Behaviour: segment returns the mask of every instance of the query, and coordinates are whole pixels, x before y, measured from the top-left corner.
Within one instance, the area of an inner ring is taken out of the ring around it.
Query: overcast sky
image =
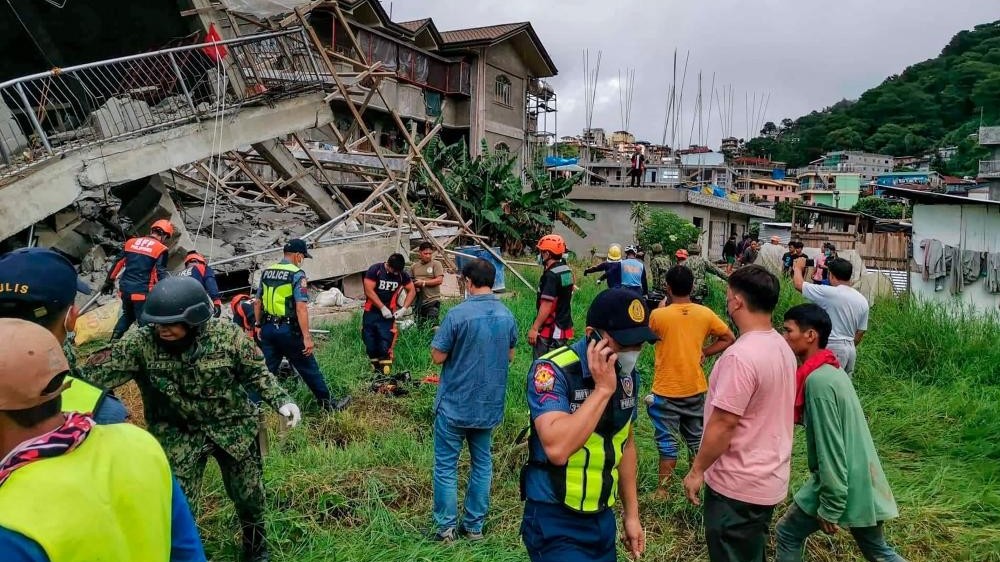
[[[716,149],[722,132],[716,103],[708,120],[712,73],[719,93],[725,85],[732,85],[734,92],[732,135],[747,137],[746,96],[758,95],[757,113],[761,112],[760,98],[771,98],[759,123],[796,117],[846,98],[853,98],[911,64],[936,56],[957,31],[1000,18],[1000,1],[987,0],[716,0],[708,2],[667,0],[384,0],[383,4],[397,22],[431,16],[440,30],[530,20],[556,65],[559,75],[549,80],[559,96],[558,136],[579,135],[585,124],[583,51],[589,48],[592,61],[603,52],[592,126],[612,131],[622,128],[618,75],[633,67],[636,71],[630,128],[640,140],[662,141],[674,50],[678,49],[681,67],[686,53],[691,52],[678,135],[685,146],[691,137],[699,69],[703,76],[703,115],[706,143]],[[699,134],[695,124],[694,142]]]

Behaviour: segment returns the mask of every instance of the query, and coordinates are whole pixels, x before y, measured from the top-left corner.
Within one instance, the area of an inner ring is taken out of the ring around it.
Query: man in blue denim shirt
[[[481,258],[467,264],[461,272],[467,283],[467,300],[449,311],[433,339],[431,353],[434,364],[443,365],[438,392],[434,403],[435,421],[434,429],[433,512],[437,540],[448,542],[455,540],[457,521],[457,473],[460,452],[464,441],[468,441],[471,458],[471,472],[465,497],[465,511],[460,532],[471,540],[482,540],[482,528],[488,508],[492,474],[491,442],[493,430],[503,419],[508,368],[517,342],[517,329],[513,314],[491,293],[496,273],[493,265]]]

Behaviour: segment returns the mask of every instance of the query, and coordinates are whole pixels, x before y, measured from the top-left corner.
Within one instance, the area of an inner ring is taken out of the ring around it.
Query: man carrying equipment
[[[207,261],[201,254],[193,250],[187,253],[184,264],[187,268],[178,275],[191,277],[200,283],[206,291],[214,304],[214,317],[218,318],[221,314],[222,309],[221,304],[221,298],[215,276],[214,270],[209,266]]]
[[[256,408],[250,400],[249,392],[255,392],[294,427],[300,420],[300,410],[264,366],[257,348],[233,324],[213,319],[211,302],[201,285],[189,278],[173,277],[160,282],[149,295],[143,313],[147,326],[129,333],[111,346],[93,354],[81,373],[91,381],[115,387],[134,379],[141,391],[148,429],[161,443],[184,491],[191,498],[197,498],[207,458],[212,455],[218,462],[227,494],[233,501],[242,526],[244,559],[256,562],[269,560],[264,531],[264,492],[262,476],[262,460],[257,438],[258,425]]]
[[[537,300],[536,298],[537,315],[527,335],[528,342],[533,348],[533,357],[536,359],[552,349],[565,345],[573,336],[573,329],[571,307],[571,300],[575,282],[572,271],[563,259],[567,249],[562,236],[551,234],[542,237],[536,247],[539,251],[539,259],[545,268],[540,278]]]
[[[0,551],[4,562],[53,562],[73,560],[138,560],[162,562],[205,562],[205,555],[187,502],[173,477],[162,447],[148,433],[130,424],[95,425],[92,419],[77,412],[62,414],[62,394],[70,384],[64,377],[70,368],[55,337],[41,326],[18,319],[1,319],[0,339],[6,343],[0,348]]]
[[[416,291],[412,280],[405,270],[405,260],[402,254],[394,253],[383,263],[374,264],[365,273],[363,282],[366,299],[362,321],[362,337],[369,360],[375,373],[382,376],[389,375],[392,369],[394,345],[397,337],[396,320],[406,315],[416,297]],[[398,300],[399,294],[403,290],[407,291],[404,304],[400,307]]]
[[[307,279],[300,265],[309,255],[306,241],[292,238],[284,247],[283,260],[263,270],[254,305],[254,315],[259,332],[259,341],[268,370],[274,375],[278,375],[282,360],[286,358],[305,383],[324,410],[335,411],[347,406],[349,398],[342,399],[335,404],[331,401],[330,393],[314,354],[315,345],[309,330]]]
[[[119,339],[135,321],[142,325],[142,311],[147,295],[159,280],[167,277],[168,250],[166,244],[174,231],[170,221],[160,219],[152,224],[149,235],[127,240],[122,251],[102,287],[102,293],[108,293],[114,288],[114,279],[121,275],[119,282],[119,291],[122,302],[122,313],[113,331],[112,340]]]
[[[532,417],[528,461],[521,471],[522,497],[526,503],[520,532],[532,562],[594,561],[607,562],[616,560],[616,531],[614,503],[621,497],[625,547],[634,558],[642,554],[646,541],[639,516],[637,484],[637,452],[632,428],[640,385],[635,367],[643,343],[657,341],[649,328],[646,307],[639,297],[627,289],[609,289],[597,295],[587,314],[587,338],[548,353],[534,362],[527,378],[527,399]]]

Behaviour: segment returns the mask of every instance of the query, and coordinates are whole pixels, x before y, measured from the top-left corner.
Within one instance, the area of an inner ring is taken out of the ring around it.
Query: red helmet
[[[192,262],[198,262],[207,265],[207,261],[205,257],[196,251],[193,250],[188,252],[186,256],[184,261],[185,265]]]
[[[537,250],[546,251],[556,255],[563,255],[566,251],[566,245],[564,240],[561,236],[554,234],[549,234],[541,238],[536,246]]]
[[[169,237],[173,236],[174,232],[173,226],[169,221],[164,219],[161,219],[156,221],[151,225],[150,230],[152,232],[159,230],[164,234]]]

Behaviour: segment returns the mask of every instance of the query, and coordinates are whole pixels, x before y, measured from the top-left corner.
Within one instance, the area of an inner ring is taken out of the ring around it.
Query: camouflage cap
[[[8,342],[0,348],[0,411],[9,411],[29,409],[52,400],[59,396],[71,384],[67,382],[51,392],[42,394],[55,377],[69,371],[69,365],[58,340],[45,328],[24,320],[5,318],[0,320],[0,341]]]

